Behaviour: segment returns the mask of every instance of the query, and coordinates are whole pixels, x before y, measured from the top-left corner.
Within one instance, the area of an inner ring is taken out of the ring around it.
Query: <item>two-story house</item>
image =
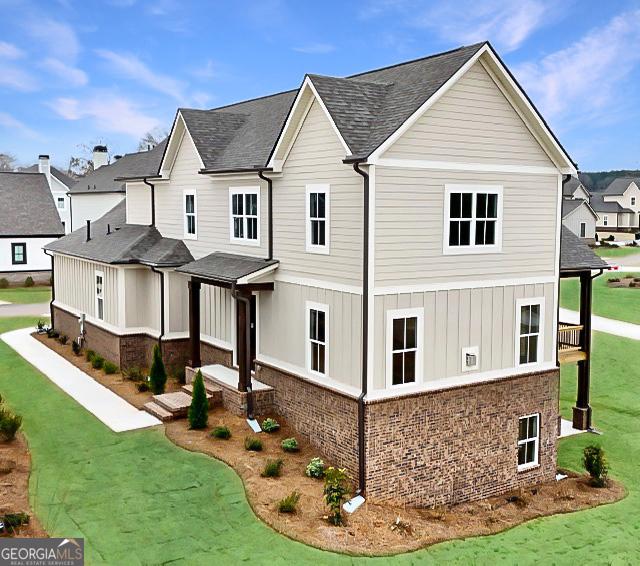
[[[596,239],[596,225],[598,216],[589,203],[591,196],[578,177],[573,176],[564,182],[563,187],[562,218],[562,223],[578,237],[590,243],[594,243]]]
[[[601,194],[593,194],[589,203],[599,216],[597,230],[605,232],[638,232],[640,228],[640,179],[622,177],[613,180]]]
[[[168,366],[186,364],[189,377],[200,367],[206,379],[222,389],[224,406],[238,414],[277,412],[336,464],[349,468],[361,492],[374,499],[424,505],[477,499],[555,477],[559,395],[558,347],[580,364],[580,392],[574,413],[575,426],[590,427],[588,396],[588,328],[574,326],[558,341],[558,295],[563,179],[577,172],[574,164],[489,43],[483,43],[345,78],[307,75],[298,89],[211,110],[179,109],[158,168],[117,180],[126,184],[126,219],[122,204],[98,221],[47,247],[55,255],[54,325],[70,336],[78,336],[81,318],[85,343],[122,366],[149,364],[151,347],[159,341]],[[582,277],[586,305],[592,269],[606,266],[575,237],[562,253],[564,274]]]

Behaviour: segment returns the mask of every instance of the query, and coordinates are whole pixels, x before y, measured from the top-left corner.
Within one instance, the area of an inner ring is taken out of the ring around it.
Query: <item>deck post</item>
[[[201,283],[192,278],[188,283],[189,295],[189,331],[191,358],[190,365],[193,369],[201,367],[200,336],[200,299]]]
[[[586,359],[578,361],[578,375],[577,398],[576,405],[573,409],[573,427],[580,430],[586,430],[591,428],[591,422],[592,410],[589,403],[590,375],[591,327],[592,293],[592,280],[590,271],[585,271],[580,273],[580,323],[583,327],[581,339],[581,349],[586,355]]]
[[[242,392],[246,392],[249,381],[249,374],[251,370],[251,366],[248,362],[250,347],[248,343],[250,336],[247,331],[248,323],[250,319],[250,314],[247,308],[247,302],[239,298],[236,298],[237,324],[237,359],[239,371],[238,391]],[[239,291],[239,295],[246,296],[246,291]]]

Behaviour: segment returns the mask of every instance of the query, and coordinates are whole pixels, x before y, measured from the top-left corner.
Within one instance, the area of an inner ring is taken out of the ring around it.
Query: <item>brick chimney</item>
[[[101,167],[108,164],[108,158],[107,147],[103,145],[96,145],[93,149],[93,163],[94,171]]]

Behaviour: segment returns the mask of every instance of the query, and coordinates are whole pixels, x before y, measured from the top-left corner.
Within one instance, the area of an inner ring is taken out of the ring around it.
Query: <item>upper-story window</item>
[[[421,381],[422,369],[422,358],[423,346],[422,342],[423,324],[423,308],[411,308],[409,309],[391,310],[387,312],[386,353],[386,378],[387,386],[397,386],[411,384]]]
[[[12,259],[12,265],[21,265],[27,263],[27,254],[26,243],[11,243]]]
[[[586,222],[580,222],[580,237],[582,238],[586,238]]]
[[[329,254],[329,235],[330,230],[329,211],[329,206],[330,186],[327,184],[314,184],[306,186],[306,249],[308,252]]]
[[[259,245],[260,241],[260,187],[230,187],[230,238],[232,242],[250,245]]]
[[[100,271],[95,271],[95,317],[103,321],[104,317],[104,273]]]
[[[445,185],[445,208],[443,252],[447,254],[464,253],[485,253],[501,251],[502,229],[502,197],[503,191],[501,186],[493,186]]]
[[[608,226],[608,217],[607,215],[603,215],[603,224],[604,226]]]
[[[327,372],[327,348],[328,326],[328,305],[307,302],[307,369],[312,373],[324,376]]]
[[[516,309],[516,326],[517,330],[516,343],[516,361],[517,365],[522,365],[535,364],[541,362],[543,357],[543,335],[544,319],[543,321],[544,310],[543,305],[544,299],[540,298],[533,298],[529,299],[521,299],[517,301]]]
[[[183,194],[184,231],[184,238],[189,239],[197,239],[197,198],[195,190],[185,190]]]
[[[61,210],[64,210],[65,208],[65,201],[64,197],[57,197],[57,208]]]
[[[631,204],[631,206],[635,206],[636,202],[636,197],[632,197],[630,198]]]

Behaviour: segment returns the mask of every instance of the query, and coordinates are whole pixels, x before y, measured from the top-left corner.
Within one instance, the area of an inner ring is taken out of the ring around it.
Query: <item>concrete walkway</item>
[[[636,340],[640,340],[640,325],[630,323],[598,316],[592,315],[592,330],[599,331],[619,336]],[[569,310],[560,307],[560,321],[574,324],[579,324],[579,312]]]
[[[120,397],[31,336],[32,328],[27,328],[1,334],[0,338],[59,387],[112,430],[118,432],[150,427],[161,424],[159,420],[144,411],[140,411]]]
[[[563,438],[580,434],[590,432],[586,430],[582,430],[573,428],[572,421],[562,418],[561,421],[561,429],[560,433],[559,438]]]
[[[14,303],[9,303],[0,305],[0,317],[14,317],[23,316],[48,317],[50,314],[50,309],[48,301],[47,303],[20,304]]]

